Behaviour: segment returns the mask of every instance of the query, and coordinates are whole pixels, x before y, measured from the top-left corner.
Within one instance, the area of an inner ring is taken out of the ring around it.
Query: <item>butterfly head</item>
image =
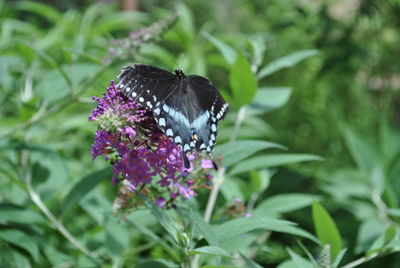
[[[180,81],[182,79],[185,78],[185,75],[182,70],[178,69],[176,69],[175,72],[175,74]]]

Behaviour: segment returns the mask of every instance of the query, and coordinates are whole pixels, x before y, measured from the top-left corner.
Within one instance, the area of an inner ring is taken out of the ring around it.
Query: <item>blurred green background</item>
[[[102,266],[132,267],[143,260],[154,258],[172,259],[159,244],[143,234],[143,227],[161,233],[148,211],[143,210],[130,214],[128,224],[120,224],[112,214],[112,203],[118,190],[110,184],[110,170],[106,161],[91,159],[90,148],[96,126],[86,120],[94,106],[90,96],[99,96],[127,63],[141,62],[172,70],[178,66],[186,72],[207,75],[232,105],[232,113],[221,126],[219,144],[228,141],[239,106],[230,82],[234,57],[237,53],[246,57],[257,78],[258,89],[267,91],[266,99],[254,99],[265,106],[261,112],[247,113],[238,135],[239,139],[267,140],[284,145],[290,152],[320,156],[325,160],[306,163],[286,162],[281,167],[256,165],[252,171],[232,171],[216,209],[222,215],[235,193],[247,203],[251,202],[254,188],[242,187],[259,175],[270,172],[273,176],[258,194],[257,205],[270,198],[266,208],[275,208],[271,199],[297,193],[302,195],[300,199],[287,200],[287,207],[272,215],[295,222],[308,232],[315,232],[310,207],[314,196],[322,203],[337,225],[346,253],[343,263],[348,263],[367,254],[379,254],[360,267],[400,267],[399,249],[400,193],[400,135],[398,128],[400,120],[400,0],[282,1],[278,0],[164,1],[12,1],[1,0],[0,8],[0,267],[59,267],[100,266],[67,241],[56,222],[60,222],[92,251],[102,256]],[[291,258],[286,246],[306,258],[295,236],[273,233],[264,244],[257,244],[254,239],[244,246],[252,258],[264,267],[293,267],[283,263]],[[140,40],[126,39],[130,33],[157,22]],[[206,205],[207,193],[202,193],[196,202],[200,210]],[[304,244],[317,257],[321,248],[309,242]],[[170,17],[179,14],[177,21]]]

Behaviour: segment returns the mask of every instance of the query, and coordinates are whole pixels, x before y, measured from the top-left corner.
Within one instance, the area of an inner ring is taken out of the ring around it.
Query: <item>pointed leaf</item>
[[[40,256],[39,248],[36,241],[29,235],[21,231],[12,229],[6,229],[4,230],[0,230],[0,239],[2,239],[12,244],[25,250],[30,253],[34,260],[38,263]]]
[[[9,222],[26,224],[27,223],[43,223],[45,222],[45,218],[40,214],[32,210],[30,210],[20,207],[12,205],[6,204],[0,204],[0,220],[3,222]]]
[[[276,60],[270,63],[264,67],[260,70],[257,76],[258,79],[261,79],[267,76],[284,68],[292,67],[293,66],[305,59],[315,55],[318,53],[318,50],[300,50],[302,51],[297,51]]]
[[[274,154],[272,155],[268,155],[253,157],[249,159],[244,160],[235,166],[233,168],[229,173],[230,175],[237,174],[243,172],[250,171],[262,168],[275,167],[275,166],[298,163],[305,161],[313,161],[317,160],[321,161],[323,159],[319,156],[304,154]]]
[[[63,207],[63,211],[64,213],[69,209],[75,205],[88,193],[93,189],[102,181],[107,178],[111,178],[112,174],[111,168],[108,167],[92,173],[88,175],[81,180],[77,183],[75,185],[70,191],[64,200]]]
[[[306,259],[302,257],[293,251],[289,248],[287,248],[287,250],[289,254],[294,262],[296,264],[297,268],[314,268],[312,264]]]
[[[252,260],[246,256],[244,254],[240,253],[241,256],[245,261],[249,268],[262,268],[262,266]]]
[[[278,144],[273,143],[264,141],[252,140],[242,140],[238,141],[230,142],[220,145],[215,148],[214,154],[219,155],[223,158],[223,162],[225,166],[229,166],[234,164],[240,161],[261,150],[272,148],[276,148],[283,149],[286,148]]]
[[[316,231],[318,237],[324,245],[328,244],[331,246],[332,254],[334,257],[341,251],[342,247],[342,242],[340,234],[337,228],[335,223],[331,217],[325,209],[318,202],[314,202],[312,206],[312,215],[314,224]]]
[[[242,54],[239,54],[236,59],[236,60],[231,69],[230,74],[230,85],[234,97],[234,101],[240,106],[246,105],[252,101],[256,93],[257,89],[257,81],[256,77],[252,71],[250,64],[246,57]]]
[[[287,226],[291,226],[293,223],[286,221],[269,218],[258,218],[252,217],[250,218],[240,218],[228,221],[218,226],[214,226],[214,232],[217,234],[220,241],[223,241],[244,233],[258,229],[275,230],[281,230]]]
[[[170,235],[174,238],[176,242],[178,242],[177,235],[178,231],[175,225],[175,224],[164,210],[163,210],[154,203],[144,196],[142,194],[138,193],[138,195],[145,204],[146,206],[152,213],[159,222]]]
[[[213,255],[225,257],[233,258],[227,251],[219,247],[215,246],[203,246],[205,247],[196,248],[192,250],[191,250],[187,253],[190,255],[200,254]]]
[[[266,113],[281,107],[286,104],[290,97],[292,91],[291,88],[283,87],[264,87],[258,89],[255,97],[249,105],[248,109],[246,110],[246,114],[259,114]]]
[[[226,44],[213,36],[210,34],[206,32],[204,32],[203,35],[217,48],[224,58],[229,64],[233,64],[237,56],[237,54],[235,50],[231,47]]]
[[[258,205],[254,211],[254,215],[272,215],[290,212],[296,210],[306,207],[310,205],[315,201],[321,199],[315,195],[304,194],[298,193],[292,193],[290,194],[286,194],[276,195],[269,198],[263,201]]]

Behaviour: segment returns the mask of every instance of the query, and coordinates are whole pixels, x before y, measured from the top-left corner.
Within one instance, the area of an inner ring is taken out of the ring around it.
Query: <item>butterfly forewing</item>
[[[170,95],[174,92],[174,83],[177,79],[173,74],[158,68],[147,65],[139,64],[132,66],[128,66],[124,68],[119,76],[120,80],[117,86],[122,92],[125,95],[134,99],[134,101],[141,104],[150,110],[154,110]]]

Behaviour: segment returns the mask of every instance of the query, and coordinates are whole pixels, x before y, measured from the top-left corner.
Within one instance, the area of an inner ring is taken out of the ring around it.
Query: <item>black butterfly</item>
[[[125,96],[131,97],[138,103],[142,105],[152,112],[155,119],[160,129],[178,145],[182,145],[184,163],[187,168],[190,166],[186,155],[194,150],[199,152],[204,151],[211,153],[216,142],[218,121],[222,120],[228,110],[228,105],[216,89],[207,78],[196,75],[191,75],[187,76],[180,70],[175,70],[175,74],[149,65],[139,64],[123,68],[121,74],[117,77],[121,79],[117,86]]]

